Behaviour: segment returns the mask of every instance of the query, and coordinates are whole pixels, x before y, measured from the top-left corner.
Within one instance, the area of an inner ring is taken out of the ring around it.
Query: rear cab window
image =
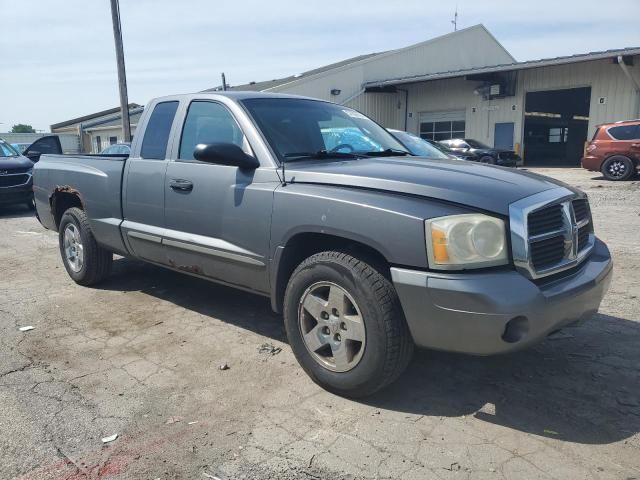
[[[145,159],[165,159],[171,129],[179,103],[178,101],[159,102],[155,107],[147,123],[143,138],[140,156]]]

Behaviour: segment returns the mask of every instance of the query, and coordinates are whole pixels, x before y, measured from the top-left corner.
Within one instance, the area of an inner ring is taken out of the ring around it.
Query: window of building
[[[117,136],[110,136],[109,139],[109,144],[112,145],[116,144],[117,142]]]
[[[566,143],[568,136],[568,127],[557,127],[555,128],[549,128],[548,137],[548,143]]]
[[[99,153],[102,151],[102,143],[101,136],[97,135],[95,139],[96,143],[96,152]]]
[[[141,157],[147,159],[165,159],[169,136],[173,122],[179,102],[175,101],[158,103],[151,114],[145,130],[141,150]]]
[[[463,119],[456,121],[447,121],[425,122],[420,122],[420,137],[425,139],[437,141],[458,138],[464,138],[466,123]]]
[[[189,107],[183,129],[178,159],[190,160],[194,159],[193,155],[196,145],[200,144],[221,143],[229,143],[237,145],[243,148],[245,143],[244,134],[227,108],[218,103],[205,101],[193,101]]]
[[[622,125],[610,128],[609,127],[608,133],[614,138],[618,140],[631,140],[640,139],[640,125]]]

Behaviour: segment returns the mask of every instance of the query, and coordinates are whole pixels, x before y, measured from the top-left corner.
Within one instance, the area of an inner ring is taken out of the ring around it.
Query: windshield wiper
[[[313,159],[345,158],[356,159],[363,158],[369,155],[367,154],[360,154],[348,152],[332,152],[325,150],[320,150],[316,152],[293,152],[287,153],[283,155],[287,162],[300,160]]]
[[[407,151],[396,149],[389,148],[382,151],[374,151],[366,152],[366,155],[374,157],[376,156],[380,157],[389,156],[402,156],[413,155]]]

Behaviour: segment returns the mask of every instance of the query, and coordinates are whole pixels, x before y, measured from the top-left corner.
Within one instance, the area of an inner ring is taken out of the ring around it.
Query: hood
[[[326,161],[303,161],[287,164],[286,173],[287,181],[294,183],[309,183],[358,187],[414,195],[446,201],[506,215],[510,204],[522,198],[560,186],[570,188],[563,183],[549,178],[523,171],[460,160],[436,160],[418,157],[387,157]]]
[[[26,157],[22,156],[16,157],[0,157],[0,172],[6,170],[10,173],[17,172],[23,172],[33,167],[34,163]]]

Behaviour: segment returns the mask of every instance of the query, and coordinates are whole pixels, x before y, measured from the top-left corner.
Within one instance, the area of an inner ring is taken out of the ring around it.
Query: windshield
[[[362,114],[346,107],[326,102],[303,99],[273,98],[244,99],[242,102],[256,122],[280,160],[290,161],[297,158],[357,158],[358,156],[388,154],[408,154],[407,150],[392,136],[384,129]]]
[[[394,130],[390,132],[399,140],[415,155],[437,159],[446,159],[450,158],[440,150],[423,139],[413,134],[402,131]]]
[[[0,157],[12,157],[19,156],[19,153],[12,147],[8,144],[4,142],[0,142]]]
[[[490,147],[476,140],[472,139],[465,139],[466,143],[473,148],[486,149],[490,148]]]

